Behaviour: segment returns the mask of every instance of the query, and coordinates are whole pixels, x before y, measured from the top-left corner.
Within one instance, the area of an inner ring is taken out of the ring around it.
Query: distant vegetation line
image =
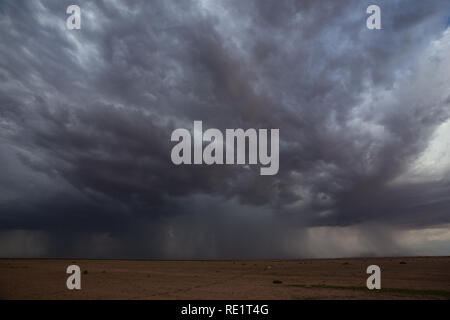
[[[291,284],[290,287],[309,288],[335,289],[342,290],[364,291],[372,293],[393,293],[406,294],[421,295],[440,296],[450,298],[450,291],[438,290],[418,290],[412,289],[390,288],[383,288],[379,290],[370,290],[366,287],[350,286],[343,286],[321,285],[313,285],[295,284]]]

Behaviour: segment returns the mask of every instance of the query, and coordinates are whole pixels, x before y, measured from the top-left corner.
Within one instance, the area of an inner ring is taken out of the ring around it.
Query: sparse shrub
[[[273,284],[282,284],[282,281],[280,280],[275,280],[274,279]]]

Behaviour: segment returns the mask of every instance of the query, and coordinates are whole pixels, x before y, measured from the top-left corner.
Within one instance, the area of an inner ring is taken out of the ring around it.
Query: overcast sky
[[[281,258],[400,255],[450,255],[450,28],[450,4],[449,0],[417,1],[322,1],[266,0],[100,1],[2,0],[0,6],[0,257],[230,258]],[[260,176],[258,166],[175,166],[170,160],[172,130],[192,127],[194,120],[203,120],[203,128],[280,128],[280,170],[276,176]],[[381,6],[382,30],[366,29],[366,9],[371,3]],[[66,30],[66,9],[71,3],[81,6],[81,30]]]

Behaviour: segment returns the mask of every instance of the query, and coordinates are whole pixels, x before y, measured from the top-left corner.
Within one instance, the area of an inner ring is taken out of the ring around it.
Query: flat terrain
[[[415,257],[413,258],[388,258],[303,260],[215,261],[146,261],[102,260],[44,260],[0,259],[0,299],[450,299],[450,257]],[[82,290],[69,291],[66,287],[66,267],[72,264],[78,264],[82,271]],[[377,292],[370,291],[365,288],[367,276],[366,267],[372,264],[380,265],[382,290]]]

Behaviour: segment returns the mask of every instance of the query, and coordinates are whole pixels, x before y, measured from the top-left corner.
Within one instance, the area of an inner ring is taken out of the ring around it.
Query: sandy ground
[[[450,299],[450,257],[385,258],[271,261],[137,261],[109,260],[38,260],[0,259],[0,299],[195,299],[372,299]],[[381,267],[382,291],[376,292],[365,290],[367,276],[366,269],[371,263]],[[66,267],[71,264],[78,264],[82,271],[82,289],[70,291],[66,287]]]

